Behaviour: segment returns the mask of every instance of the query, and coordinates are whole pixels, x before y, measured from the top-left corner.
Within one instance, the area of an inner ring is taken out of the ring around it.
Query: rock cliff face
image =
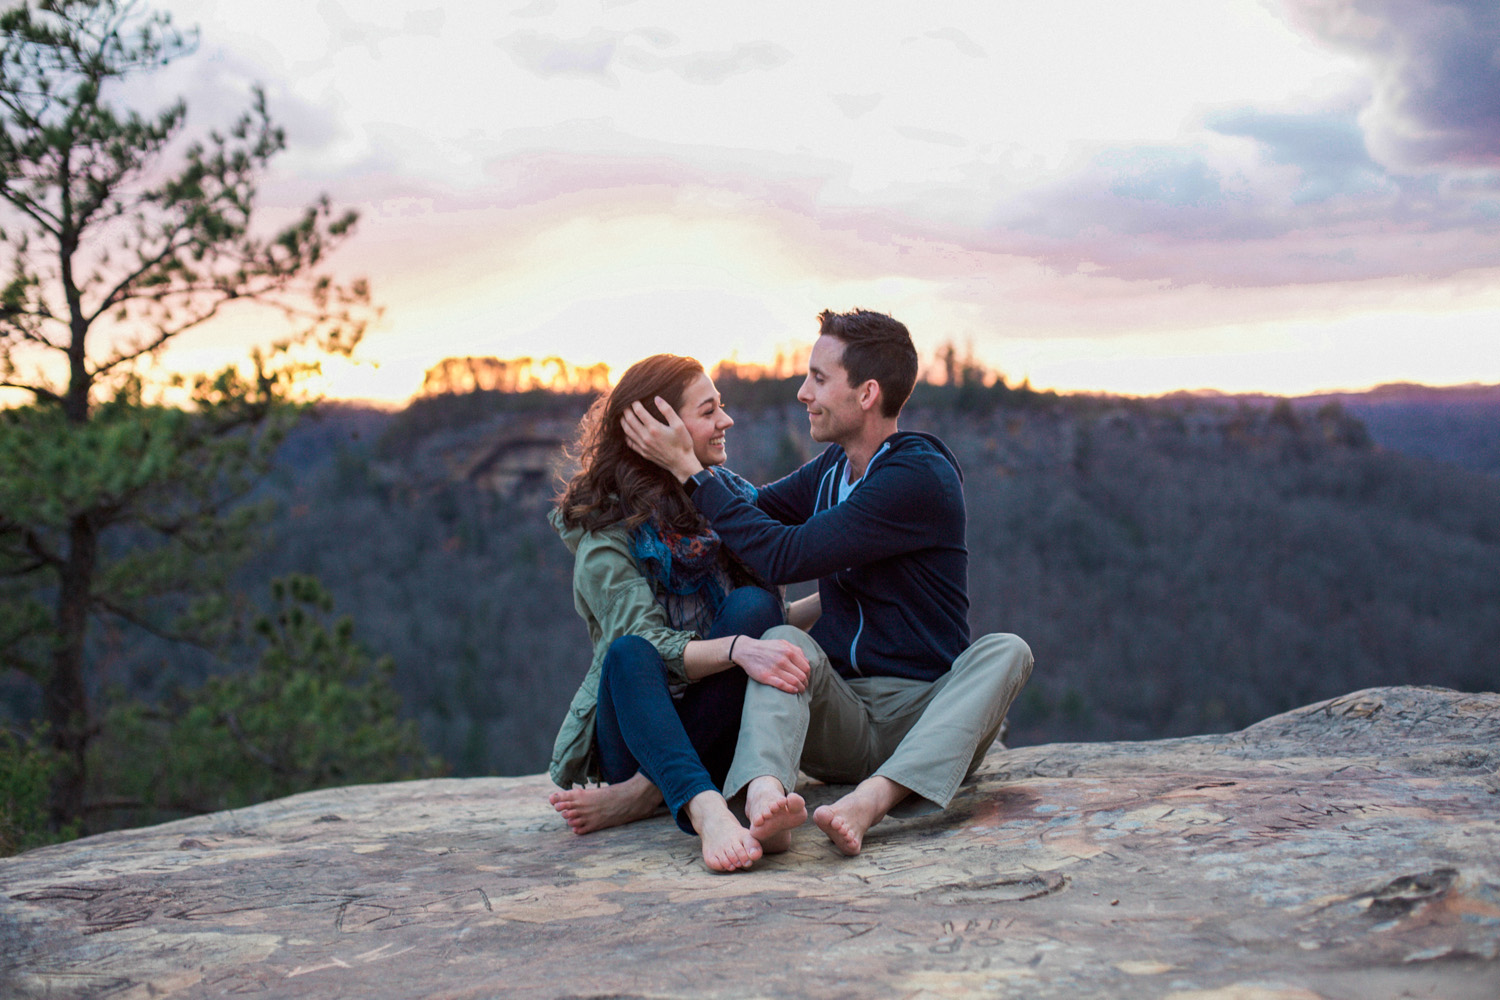
[[[334,789],[151,828],[104,835],[0,861],[0,997],[581,997],[1080,997],[1266,1000],[1403,997],[1496,1000],[1500,980],[1500,695],[1398,687],[1365,691],[1272,718],[1239,733],[1146,743],[1050,745],[994,751],[946,815],[880,825],[859,858],[843,858],[809,825],[790,852],[730,877],[706,872],[694,845],[664,817],[584,837],[572,836],[547,805],[545,778],[445,780]],[[810,788],[815,803],[834,790]]]

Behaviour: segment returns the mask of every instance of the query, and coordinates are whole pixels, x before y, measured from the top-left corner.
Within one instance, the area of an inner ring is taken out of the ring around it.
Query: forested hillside
[[[1307,406],[1336,400],[1366,425],[1374,441],[1391,450],[1431,458],[1500,476],[1500,386],[1474,385],[1439,388],[1394,383],[1365,393],[1346,393],[1307,398]]]
[[[1377,684],[1438,684],[1470,690],[1500,689],[1500,478],[1384,448],[1350,412],[1354,405],[1188,398],[1128,401],[926,386],[902,424],[942,435],[965,466],[973,629],[1016,631],[1034,647],[1038,669],[1012,714],[1012,742],[1155,737],[1232,729],[1300,704]],[[241,577],[246,593],[264,593],[264,580],[293,570],[317,573],[375,651],[395,657],[397,686],[429,745],[460,774],[533,772],[544,768],[558,721],[588,661],[589,648],[570,596],[570,557],[543,520],[555,462],[586,401],[585,396],[482,393],[427,398],[398,414],[334,405],[292,437],[263,493],[279,506],[270,544]],[[730,432],[731,465],[758,481],[781,475],[813,453],[800,406],[765,404],[795,391],[773,382],[738,386],[737,426]],[[184,650],[153,646],[109,650],[114,682],[156,694],[211,667]]]

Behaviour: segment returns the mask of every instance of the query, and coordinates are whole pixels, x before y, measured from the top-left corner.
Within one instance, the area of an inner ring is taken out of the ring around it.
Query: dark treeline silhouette
[[[971,374],[967,384],[959,378],[919,387],[902,425],[942,435],[964,466],[969,513],[971,624],[976,632],[1017,631],[1034,647],[1037,671],[1012,713],[1012,742],[1159,737],[1235,729],[1288,708],[1370,685],[1414,683],[1494,691],[1500,679],[1500,478],[1387,448],[1355,415],[1351,398],[1289,401],[1189,397],[1133,400],[1040,393]],[[433,394],[394,414],[338,405],[293,436],[261,494],[279,509],[269,544],[241,575],[246,593],[263,593],[265,580],[292,572],[315,573],[356,621],[369,648],[395,659],[397,688],[430,750],[445,757],[456,774],[529,773],[543,769],[557,724],[589,659],[587,636],[571,605],[571,558],[544,521],[548,498],[566,464],[562,449],[591,396],[534,390]],[[776,478],[814,454],[793,377],[758,379],[720,370],[718,382],[739,420],[730,437],[731,465],[757,482]],[[188,652],[157,644],[109,650],[113,681],[150,696],[212,669]]]

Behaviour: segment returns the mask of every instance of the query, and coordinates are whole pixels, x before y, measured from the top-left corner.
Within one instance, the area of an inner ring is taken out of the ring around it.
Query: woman
[[[595,654],[556,739],[550,774],[562,790],[549,798],[577,834],[648,816],[664,800],[681,829],[700,835],[704,861],[712,871],[748,868],[767,849],[784,849],[784,844],[762,845],[734,818],[719,790],[733,755],[747,679],[795,692],[805,689],[809,667],[800,649],[783,640],[763,641],[758,636],[784,619],[781,601],[723,547],[675,477],[635,454],[627,445],[619,418],[637,400],[661,420],[653,400],[659,396],[675,408],[691,436],[695,454],[706,469],[725,463],[725,432],[733,423],[703,367],[691,358],[657,354],[632,366],[608,395],[596,402],[579,426],[579,469],[559,497],[549,519],[574,554],[574,605],[588,627]],[[726,469],[716,471],[736,492],[753,499],[755,487]],[[609,783],[599,788],[573,788],[590,780]]]

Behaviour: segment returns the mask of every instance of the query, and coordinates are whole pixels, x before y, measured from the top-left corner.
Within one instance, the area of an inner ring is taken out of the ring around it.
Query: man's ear
[[[863,410],[868,411],[880,404],[881,390],[880,385],[877,380],[869,379],[862,385],[858,399],[859,404]]]

